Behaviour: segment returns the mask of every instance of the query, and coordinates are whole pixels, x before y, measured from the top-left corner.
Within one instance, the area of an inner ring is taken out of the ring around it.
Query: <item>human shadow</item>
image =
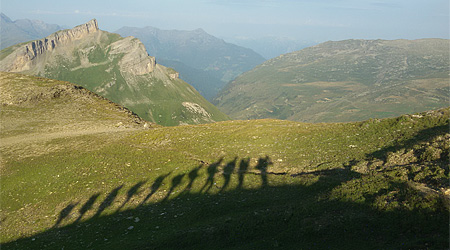
[[[220,191],[221,192],[223,192],[228,186],[230,184],[231,178],[232,175],[236,166],[237,160],[239,158],[235,157],[234,160],[233,160],[229,162],[223,167],[223,171],[222,175],[224,178],[224,183]]]
[[[183,191],[184,192],[189,192],[193,186],[195,180],[198,178],[199,174],[199,170],[201,169],[202,165],[199,166],[191,170],[188,174],[189,182],[188,184]]]
[[[91,210],[97,199],[100,195],[100,193],[95,193],[97,194],[92,195],[86,202],[79,210],[79,215],[75,222],[76,223],[78,223],[86,213],[90,210]]]
[[[266,158],[259,158],[257,165],[255,168],[260,171],[261,178],[262,182],[262,187],[266,187],[269,185],[267,175],[268,172],[267,171],[269,167],[269,166],[273,164],[271,161],[269,156],[264,157]]]
[[[242,189],[244,181],[245,174],[247,173],[250,163],[250,158],[241,159],[241,160],[239,164],[238,175],[238,180],[239,180],[238,184],[237,189]]]
[[[59,226],[65,218],[67,218],[73,210],[78,204],[79,202],[74,203],[72,202],[69,204],[64,208],[60,211],[59,216],[54,226],[53,226],[54,228]]]
[[[207,169],[207,173],[208,175],[206,181],[206,182],[202,188],[201,188],[200,192],[204,192],[202,191],[205,190],[204,193],[206,193],[211,189],[214,184],[214,179],[215,175],[218,171],[218,168],[221,164],[223,160],[223,158],[220,159],[220,160],[216,162],[209,165]]]
[[[153,183],[150,189],[150,193],[146,196],[140,204],[142,205],[146,203],[158,190],[162,184],[165,178],[166,179],[171,173],[170,171],[169,173],[162,175],[158,176]]]
[[[123,188],[124,185],[122,184],[114,189],[110,192],[99,206],[96,213],[93,217],[97,217],[107,208],[112,205],[117,196],[119,191]]]
[[[177,174],[170,180],[171,186],[167,196],[153,203],[146,203],[138,208],[116,211],[105,216],[94,216],[80,222],[58,227],[1,245],[6,249],[120,249],[320,249],[446,249],[449,242],[448,211],[441,207],[438,202],[426,207],[419,206],[389,210],[375,206],[376,202],[390,194],[399,195],[399,202],[413,202],[421,197],[409,190],[406,182],[390,181],[380,188],[374,187],[373,192],[364,193],[360,189],[372,184],[368,176],[352,171],[352,163],[344,164],[339,168],[310,171],[300,174],[272,175],[268,170],[271,165],[270,156],[259,158],[255,167],[259,171],[254,179],[259,180],[259,174],[263,184],[257,188],[245,189],[244,178],[235,186],[228,184],[228,188],[222,192],[207,195],[201,192],[181,192],[176,199],[167,199],[179,190],[187,190],[181,185],[186,174],[193,186],[201,186],[200,180],[209,178],[215,174],[222,161],[214,162],[215,170],[198,173],[200,166],[194,167],[190,172]],[[250,158],[236,159],[226,164],[239,163],[239,172],[235,173],[231,166],[224,166],[224,172],[243,176],[249,167]],[[112,190],[98,208],[107,207],[111,205],[121,187]],[[71,203],[61,211],[58,226],[71,212],[77,203]],[[157,177],[151,191],[158,190],[162,183],[171,173]],[[83,206],[85,211],[90,210],[98,197],[92,196]],[[362,193],[361,199],[352,199],[353,192]],[[269,184],[267,176],[280,179]],[[377,176],[375,184],[379,183],[381,176]],[[208,190],[210,182],[202,188]],[[337,191],[338,196],[331,196]],[[341,197],[338,192],[345,192]]]
[[[119,210],[125,206],[138,191],[140,187],[144,185],[147,182],[145,181],[140,181],[130,188],[127,192],[127,196],[125,200],[122,204],[118,209]]]
[[[182,180],[185,175],[184,173],[182,174],[177,175],[172,179],[171,184],[171,186],[168,192],[163,200],[167,200],[176,188],[181,184]]]

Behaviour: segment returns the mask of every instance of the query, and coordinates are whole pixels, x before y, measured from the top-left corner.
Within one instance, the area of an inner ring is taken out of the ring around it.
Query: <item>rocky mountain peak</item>
[[[81,39],[85,37],[89,34],[99,31],[98,24],[96,20],[97,19],[93,19],[88,22],[84,24],[80,25],[77,26],[71,29],[59,31],[41,40],[49,40],[56,43],[62,43],[71,41]]]
[[[80,25],[77,26],[69,30],[66,30],[67,33],[71,33],[73,36],[74,37],[82,36],[82,37],[86,34],[87,34],[99,31],[97,20],[95,19],[93,19],[88,22],[84,24]]]
[[[33,62],[33,60],[48,51],[52,51],[58,46],[82,39],[92,33],[99,31],[98,24],[95,18],[88,22],[70,29],[59,31],[39,40],[33,41],[21,46],[16,52],[11,54],[0,63],[0,71],[18,72],[28,70]]]

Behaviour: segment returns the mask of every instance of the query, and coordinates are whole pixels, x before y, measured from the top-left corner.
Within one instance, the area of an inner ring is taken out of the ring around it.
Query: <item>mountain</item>
[[[0,242],[2,250],[15,249],[299,249],[446,249],[449,244],[449,149],[450,135],[448,130],[450,114],[449,108],[393,118],[349,123],[312,124],[278,120],[227,121],[209,124],[169,127],[148,125],[128,111],[76,85],[44,78],[10,73],[0,73],[1,128],[0,133],[0,192],[1,204],[0,219],[2,227]]]
[[[191,31],[177,30],[162,30],[152,27],[139,28],[131,27],[123,27],[115,32],[123,36],[133,36],[139,38],[144,44],[150,55],[154,56],[163,62],[165,66],[171,67],[178,71],[184,71],[188,73],[180,74],[181,78],[194,86],[208,99],[212,99],[224,85],[242,73],[251,69],[265,60],[262,56],[249,49],[228,43],[207,33],[201,29]],[[196,69],[195,74],[189,74],[188,68]]]
[[[324,43],[272,59],[243,74],[223,89],[214,102],[220,109],[235,119],[275,118],[311,122],[338,122],[357,121],[372,118],[392,117],[407,113],[411,113],[448,106],[449,58],[449,40],[441,39],[421,39],[419,40],[349,40]]]
[[[164,125],[195,124],[225,120],[229,118],[207,101],[192,87],[178,78],[178,73],[172,69],[168,68],[156,63],[155,58],[148,55],[144,46],[139,40],[133,37],[122,38],[117,34],[110,33],[100,30],[95,19],[87,23],[68,30],[59,31],[43,39],[13,46],[0,51],[0,71],[16,72],[73,82],[128,108],[146,120]]]
[[[32,40],[36,40],[49,35],[61,29],[61,27],[55,24],[47,24],[39,20],[34,20],[22,19],[13,21],[3,13],[0,13],[0,50],[16,44]]]

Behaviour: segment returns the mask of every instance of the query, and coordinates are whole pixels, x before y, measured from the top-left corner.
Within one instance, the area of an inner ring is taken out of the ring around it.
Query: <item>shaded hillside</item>
[[[230,84],[219,94],[214,103],[223,111],[237,119],[273,118],[312,122],[332,122],[355,121],[373,118],[394,117],[402,114],[418,112],[448,106],[449,85],[449,40],[439,39],[423,39],[421,40],[396,40],[392,41],[380,40],[350,40],[324,43],[272,59],[243,74]]]
[[[260,63],[264,62],[264,58],[252,50],[243,47],[228,43],[207,33],[201,29],[191,31],[177,30],[162,30],[152,27],[139,28],[131,27],[123,27],[115,32],[123,36],[133,36],[139,38],[147,48],[149,54],[165,61],[163,65],[171,67],[180,72],[187,68],[192,68],[199,71],[194,74],[182,74],[181,78],[194,86],[208,99],[212,99],[224,85],[242,73],[251,69]],[[220,79],[220,85],[215,81]]]
[[[38,20],[34,20],[22,19],[13,21],[3,13],[0,13],[0,50],[16,44],[42,38],[51,34],[61,29],[61,27],[57,25],[53,24],[47,24],[43,22]]]
[[[179,61],[166,60],[162,59],[158,59],[158,62],[163,65],[167,65],[175,69],[180,75],[180,79],[184,80],[195,88],[204,97],[208,100],[211,101],[217,94],[225,85],[225,83],[219,79],[215,73],[201,70],[187,65]]]
[[[291,249],[296,248],[321,249],[331,247],[337,249],[421,249],[425,248],[442,249],[448,246],[449,194],[449,108],[395,118],[351,123],[313,124],[275,120],[229,121],[202,125],[169,127],[155,126],[143,131],[127,125],[140,120],[126,111],[117,113],[117,107],[106,100],[68,83],[19,75],[1,73],[2,127],[0,131],[2,159],[0,188],[2,233],[0,239],[3,249],[122,249],[126,248],[147,249],[175,248],[198,249],[232,248],[237,249]],[[71,134],[74,130],[99,124],[107,127],[121,121],[124,127],[111,133],[100,131],[91,133]],[[59,122],[60,133],[36,138],[33,134],[49,135]]]
[[[73,82],[128,108],[146,120],[164,125],[195,124],[225,120],[229,118],[203,98],[194,88],[178,78],[178,73],[172,69],[157,64],[154,57],[148,56],[144,46],[138,39],[131,37],[123,38],[118,35],[99,30],[96,19],[69,30],[65,30],[55,33],[44,39],[17,45],[5,49],[0,52],[0,71],[18,72]]]

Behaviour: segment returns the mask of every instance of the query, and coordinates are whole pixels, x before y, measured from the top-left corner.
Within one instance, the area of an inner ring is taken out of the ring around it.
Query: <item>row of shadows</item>
[[[261,179],[261,187],[269,186],[267,175],[276,173],[269,172],[268,169],[272,164],[270,157],[258,158],[257,164],[254,168],[256,171],[249,169],[250,165],[250,159],[248,158],[239,161],[237,157],[233,160],[223,165],[223,158],[206,166],[203,164],[196,167],[186,174],[185,173],[179,174],[173,177],[170,182],[170,187],[162,201],[166,201],[181,184],[186,175],[190,180],[181,193],[190,192],[200,175],[199,173],[201,169],[206,167],[206,181],[200,189],[200,193],[208,193],[216,182],[219,173],[221,173],[223,180],[223,184],[218,192],[222,192],[230,185],[232,174],[236,173],[238,176],[238,182],[237,189],[242,189],[244,184],[244,179],[246,174],[252,174],[259,175]],[[108,208],[113,206],[118,195],[124,185],[122,184],[111,191],[97,207],[93,218],[98,217]],[[173,172],[158,176],[154,181],[150,187],[150,191],[139,204],[141,206],[148,202],[151,197],[159,191],[164,182]],[[80,222],[87,212],[93,210],[98,199],[102,193],[94,193],[78,210],[78,216],[74,223]],[[125,199],[117,209],[117,211],[121,210],[137,194],[139,190],[148,181],[140,181],[127,190]],[[57,221],[53,227],[58,227],[68,216],[72,214],[81,202],[72,202],[60,211]]]

